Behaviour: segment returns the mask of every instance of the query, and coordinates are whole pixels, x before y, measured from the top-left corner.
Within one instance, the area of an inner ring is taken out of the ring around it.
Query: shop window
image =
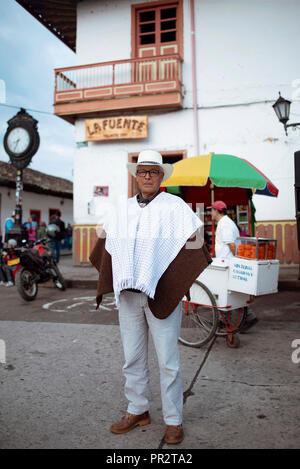
[[[162,8],[161,11],[161,20],[164,20],[172,18],[176,18],[177,13],[176,8],[172,7],[174,8],[167,7],[169,8]]]

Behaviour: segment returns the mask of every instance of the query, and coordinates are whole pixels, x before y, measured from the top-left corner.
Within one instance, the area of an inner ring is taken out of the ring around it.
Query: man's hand
[[[229,243],[228,245],[230,249],[230,250],[235,257],[236,251],[236,247],[235,243]]]

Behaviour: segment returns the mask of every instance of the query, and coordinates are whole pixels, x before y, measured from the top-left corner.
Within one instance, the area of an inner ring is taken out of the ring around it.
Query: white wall
[[[296,90],[292,86],[292,82],[300,76],[299,62],[297,58],[300,45],[299,24],[300,4],[298,0],[215,0],[200,0],[196,4],[198,103],[201,109],[199,113],[199,130],[201,154],[209,151],[232,154],[248,159],[270,178],[280,191],[277,199],[255,195],[254,200],[257,209],[256,216],[258,220],[290,219],[295,217],[294,198],[294,168],[293,155],[300,147],[300,130],[289,130],[289,136],[286,135],[273,110],[272,105],[278,97],[278,90],[286,98],[291,100]],[[290,122],[300,122],[300,104],[296,101],[292,101]]]
[[[39,194],[31,192],[23,191],[23,222],[27,221],[31,209],[41,210],[41,221],[48,223],[49,208],[55,209],[55,208],[60,210],[62,215],[61,218],[66,224],[68,223],[73,224],[73,201],[69,199],[49,195]],[[1,229],[3,238],[4,240],[4,227],[6,218],[10,217],[16,206],[15,197],[15,190],[4,186],[0,186],[1,202]],[[59,203],[64,200],[63,206]]]
[[[89,143],[89,147],[77,149],[74,160],[74,179],[73,183],[74,193],[74,224],[87,224],[102,223],[102,217],[106,202],[111,201],[119,195],[127,193],[126,166],[128,159],[127,152],[119,148],[115,149],[94,143]],[[88,203],[92,203],[94,186],[109,186],[109,197],[100,197],[94,198],[94,201],[100,203],[102,207],[97,206],[97,211],[93,210],[94,214],[88,214]]]
[[[300,67],[297,59],[300,46],[299,24],[300,4],[299,0],[195,0],[197,80],[200,153],[228,153],[248,159],[270,178],[280,191],[278,199],[262,196],[254,196],[257,220],[294,219],[294,187],[293,153],[300,148],[300,129],[285,136],[283,126],[278,121],[272,108],[280,90],[284,97],[291,99],[295,90],[292,86],[292,81],[300,77]],[[75,223],[95,223],[95,217],[87,214],[87,203],[90,198],[93,185],[110,185],[112,196],[121,192],[127,193],[127,179],[126,162],[128,153],[147,148],[162,150],[187,150],[189,156],[195,156],[193,132],[192,89],[192,71],[189,0],[184,0],[184,56],[183,69],[184,109],[176,112],[145,112],[149,117],[149,138],[141,141],[126,141],[115,143],[89,143],[87,148],[77,149],[74,176]],[[125,0],[103,1],[92,0],[78,3],[77,60],[79,65],[131,58],[131,4],[142,2]],[[76,122],[76,142],[85,141],[83,118]],[[300,103],[294,100],[291,109],[291,122],[300,121]]]

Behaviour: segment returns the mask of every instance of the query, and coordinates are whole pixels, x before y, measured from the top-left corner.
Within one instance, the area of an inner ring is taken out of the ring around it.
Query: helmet
[[[49,224],[46,231],[47,231],[47,235],[51,238],[55,238],[57,233],[61,230],[60,229],[57,224],[52,223],[50,224]]]
[[[11,247],[16,247],[17,245],[17,241],[14,239],[12,238],[8,240],[8,245]]]

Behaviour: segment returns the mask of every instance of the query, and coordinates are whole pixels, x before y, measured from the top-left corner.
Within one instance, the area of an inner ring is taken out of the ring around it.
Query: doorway
[[[37,224],[40,225],[41,215],[41,210],[31,209],[30,210],[30,218],[33,215],[35,215]]]

